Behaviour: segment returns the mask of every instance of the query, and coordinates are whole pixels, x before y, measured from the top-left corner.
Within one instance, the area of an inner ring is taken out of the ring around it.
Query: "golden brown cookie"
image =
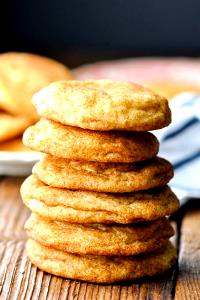
[[[7,151],[11,152],[15,151],[20,152],[28,152],[26,151],[31,152],[31,151],[33,152],[32,150],[23,145],[22,141],[22,137],[20,137],[4,142],[2,142],[0,144],[0,151]]]
[[[76,127],[67,126],[47,119],[42,119],[36,124],[28,128],[24,134],[23,139],[24,144],[32,149],[53,155],[53,156],[65,158],[73,160],[80,160],[104,162],[127,162],[142,161],[151,158],[157,154],[159,146],[158,142],[155,136],[148,132],[107,132],[86,130]]]
[[[131,192],[140,190],[144,190],[161,186],[164,186],[173,177],[173,168],[169,162],[161,158],[156,157],[148,161],[131,163],[103,163],[79,161],[72,161],[60,158],[56,158],[47,154],[44,158],[33,167],[33,174],[36,174],[40,180],[49,185],[55,187],[79,190],[87,190],[101,192],[109,192],[118,193]]]
[[[26,53],[22,53],[9,52],[0,55],[0,106],[5,110],[9,112],[14,115],[23,115],[31,119],[37,119],[37,115],[35,109],[32,104],[31,100],[34,93],[38,91],[43,87],[54,81],[64,79],[72,79],[72,76],[68,69],[63,65],[51,59],[44,57],[32,54]]]
[[[43,89],[33,96],[33,102],[39,115],[67,125],[77,126],[85,129],[98,130],[118,130],[145,131],[157,129],[167,126],[171,120],[171,114],[169,109],[168,102],[165,98],[154,93],[150,90],[136,84],[126,82],[106,80],[88,81],[74,81],[62,81],[54,83]]]
[[[29,237],[35,240],[39,243],[45,246],[67,252],[79,254],[104,255],[119,255],[126,256],[149,252],[152,252],[166,245],[168,238],[174,234],[174,231],[167,219],[161,219],[156,221],[143,223],[132,225],[121,225],[117,224],[113,225],[92,224],[92,225],[87,224],[83,225],[66,223],[66,222],[49,221],[42,218],[37,215],[32,214],[25,226]]]
[[[26,128],[30,125],[30,121],[24,117],[20,116],[12,116],[6,113],[0,111],[0,142],[3,142],[16,137],[22,134]]]
[[[110,194],[82,191],[76,191],[54,188],[46,185],[40,181],[33,174],[22,183],[21,192],[22,198],[26,206],[28,206],[34,213],[38,214],[43,218],[74,223],[113,223],[115,222],[125,224],[141,221],[146,221],[155,220],[174,213],[179,207],[179,201],[173,192],[166,186],[162,188],[140,192],[121,194]]]
[[[176,251],[172,244],[168,242],[167,246],[155,253],[143,255],[125,257],[119,256],[103,256],[81,255],[64,252],[43,246],[32,239],[29,239],[26,246],[28,256],[33,264],[42,270],[58,276],[62,276],[66,278],[81,280],[98,283],[111,283],[120,281],[137,279],[139,278],[161,274],[171,268],[176,262]]]

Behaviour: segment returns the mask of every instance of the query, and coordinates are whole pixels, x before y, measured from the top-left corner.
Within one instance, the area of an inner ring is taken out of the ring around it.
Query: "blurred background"
[[[15,1],[1,1],[0,17],[1,23],[0,30],[1,36],[0,51],[19,51],[32,52],[53,57],[65,63],[72,68],[84,63],[91,62],[98,60],[134,56],[199,56],[200,52],[200,24],[199,20],[200,2],[197,0],[176,0],[162,1],[156,0],[152,1],[136,0],[114,0],[88,1],[80,0],[68,1],[64,0],[60,1],[45,0],[41,1],[35,0],[21,0]]]

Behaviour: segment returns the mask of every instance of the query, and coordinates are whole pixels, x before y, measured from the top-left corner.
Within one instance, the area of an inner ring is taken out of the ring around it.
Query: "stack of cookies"
[[[33,97],[33,102],[39,114],[42,118],[37,124],[27,129],[24,135],[24,142],[26,146],[45,153],[43,159],[34,166],[33,173],[23,184],[21,190],[23,201],[32,210],[32,215],[25,225],[29,239],[27,243],[27,253],[31,261],[41,269],[50,273],[68,278],[77,279],[100,283],[108,283],[139,278],[159,274],[169,269],[176,262],[176,252],[169,239],[174,233],[172,228],[166,216],[175,212],[179,206],[178,200],[167,184],[173,175],[173,169],[169,162],[157,156],[159,145],[155,135],[146,131],[162,128],[170,123],[170,112],[167,100],[138,85],[124,82],[105,80],[97,81],[62,81],[54,83],[43,89]]]

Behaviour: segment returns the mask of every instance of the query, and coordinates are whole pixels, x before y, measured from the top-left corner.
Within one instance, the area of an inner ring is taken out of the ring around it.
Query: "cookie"
[[[5,53],[0,55],[0,106],[5,110],[14,115],[22,115],[34,120],[38,118],[34,107],[31,101],[33,94],[38,91],[43,87],[54,81],[64,79],[72,79],[72,76],[68,69],[63,65],[51,59],[44,57],[32,54],[24,53],[19,53],[11,52],[9,53]]]
[[[179,207],[179,201],[175,195],[168,186],[157,189],[132,193],[118,194],[110,194],[85,191],[75,191],[71,190],[54,188],[47,185],[38,180],[36,176],[32,175],[22,183],[21,192],[22,198],[26,206],[30,208],[34,213],[38,214],[43,218],[74,223],[78,223],[82,224],[87,223],[115,223],[127,224],[142,221],[148,221],[155,220],[174,213]]]
[[[42,119],[36,124],[26,130],[23,137],[23,141],[25,145],[35,150],[50,154],[54,156],[74,160],[80,160],[104,162],[129,162],[142,161],[153,157],[157,154],[159,146],[158,142],[155,136],[148,132],[108,132],[85,130],[77,127],[65,126],[59,123],[46,119]]]
[[[57,250],[56,249],[44,246],[31,239],[29,239],[26,246],[27,254],[33,264],[44,271],[48,272],[55,275],[67,278],[98,283],[110,283],[127,280],[132,280],[144,277],[158,275],[170,269],[176,262],[176,251],[172,244],[168,242],[167,246],[155,253],[143,255],[125,257],[119,256],[101,256],[83,255],[73,254]]]
[[[24,152],[29,152],[33,151],[31,150],[25,146],[23,145],[22,141],[22,137],[17,137],[19,138],[16,138],[9,140],[5,142],[1,142],[0,145],[0,151],[6,151],[13,152],[11,151]]]
[[[150,90],[136,84],[126,82],[106,80],[92,81],[74,81],[62,81],[51,84],[34,95],[33,102],[39,115],[67,125],[75,126],[87,129],[104,131],[109,130],[142,131],[147,131],[161,128],[167,126],[171,120],[171,115],[167,99],[154,93]]]
[[[101,192],[122,193],[148,189],[163,186],[173,177],[173,168],[169,162],[161,158],[156,157],[149,161],[130,163],[103,163],[79,161],[72,161],[61,158],[56,158],[47,154],[44,158],[33,167],[33,174],[36,174],[40,180],[49,185],[55,187],[79,190],[87,190]]]
[[[0,142],[2,142],[12,139],[10,138],[14,138],[22,134],[26,128],[30,125],[30,121],[24,117],[20,116],[13,116],[6,113],[0,111]]]
[[[72,224],[64,222],[49,221],[42,218],[37,215],[32,214],[25,226],[29,238],[36,240],[39,243],[45,246],[66,252],[79,254],[102,255],[111,256],[116,255],[129,256],[154,251],[166,245],[168,238],[174,234],[174,231],[167,219],[161,219],[156,221],[134,225],[109,225],[95,224],[91,225],[87,224],[83,225],[77,224]]]

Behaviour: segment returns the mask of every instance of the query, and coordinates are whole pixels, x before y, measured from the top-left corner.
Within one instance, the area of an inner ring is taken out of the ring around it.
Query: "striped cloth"
[[[175,177],[171,180],[170,185],[179,198],[182,204],[190,198],[200,198],[200,95],[188,93],[182,93],[173,98],[169,102],[172,113],[172,124],[166,128],[159,130],[153,132],[158,138],[160,142],[160,148],[159,155],[169,160],[174,165]]]

